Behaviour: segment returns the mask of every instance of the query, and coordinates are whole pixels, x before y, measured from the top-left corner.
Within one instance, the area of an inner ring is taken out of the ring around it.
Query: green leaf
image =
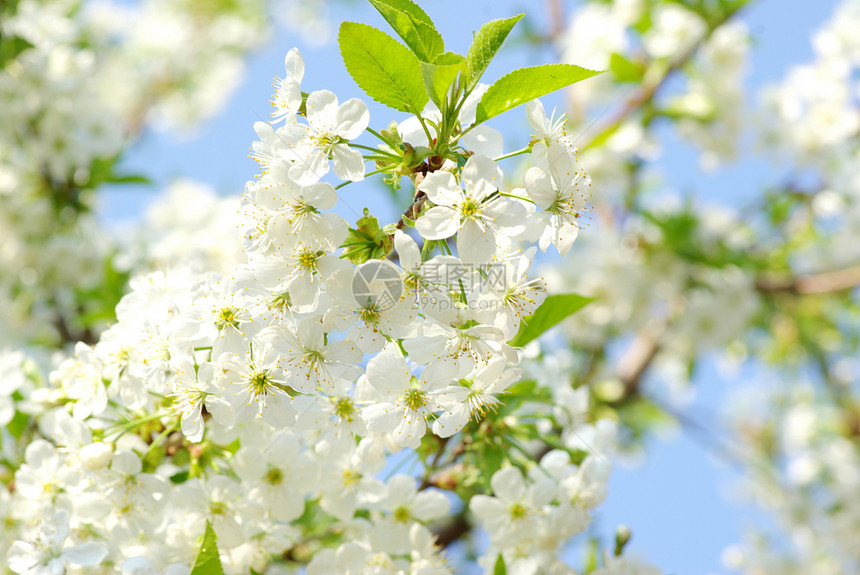
[[[444,40],[429,17],[419,6],[410,0],[369,0],[419,59],[425,62],[433,62],[444,50]]]
[[[216,535],[207,519],[205,534],[193,566],[189,575],[224,575],[224,573],[217,547],[217,540]]]
[[[466,90],[471,91],[476,85],[515,24],[525,15],[521,14],[507,19],[494,20],[483,25],[476,35],[466,57],[466,62],[464,76]]]
[[[338,39],[341,53],[348,72],[359,86],[373,99],[385,105],[401,111],[417,114],[421,112],[429,99],[423,85],[418,58],[408,49],[386,33],[367,25],[345,21],[340,28]]]
[[[25,39],[18,36],[10,36],[6,37],[0,37],[0,68],[4,68],[8,63],[16,58],[20,53],[29,48],[34,47],[31,43]]]
[[[179,484],[183,483],[189,479],[189,471],[182,471],[169,477],[170,481],[175,484]]]
[[[480,475],[483,481],[483,486],[486,492],[492,492],[491,478],[509,460],[505,450],[494,442],[484,444],[478,452],[479,454],[476,460],[481,471]]]
[[[613,53],[610,58],[610,68],[613,73],[620,82],[640,83],[644,76],[644,71],[643,67],[632,61],[622,55],[617,53]]]
[[[117,175],[114,173],[108,181],[115,184],[142,184],[151,185],[152,183],[150,179],[145,176],[137,174]]]
[[[449,52],[440,56],[434,64],[423,62],[420,64],[422,76],[427,93],[432,101],[441,109],[447,98],[449,89],[456,79],[458,75],[464,67],[464,57],[458,54]]]
[[[494,566],[493,575],[507,575],[507,570],[503,555],[499,553],[497,560]]]
[[[118,172],[119,156],[105,158],[97,158],[91,163],[89,173],[89,178],[85,185],[89,188],[94,189],[104,184],[142,184],[151,185],[151,181],[144,176],[137,174],[123,174]]]
[[[30,421],[30,417],[26,414],[16,410],[12,419],[6,424],[5,428],[11,436],[17,439],[21,438],[25,430],[29,427]]]
[[[495,82],[486,92],[478,105],[476,123],[480,123],[488,119],[534,99],[570,85],[602,73],[602,71],[595,71],[568,64],[551,64],[547,65],[517,69],[504,76]]]
[[[97,328],[102,323],[116,321],[115,309],[121,299],[125,294],[130,276],[130,272],[117,269],[115,262],[116,253],[108,253],[102,263],[103,267],[102,278],[98,284],[87,289],[77,289],[77,299],[82,305],[77,321],[85,328]]]
[[[13,16],[16,14],[20,0],[4,0],[0,5],[0,16]]]
[[[514,346],[523,346],[534,340],[566,318],[578,311],[593,300],[577,294],[560,294],[548,296],[544,302],[536,311],[534,315],[524,318],[517,334],[509,343]]]

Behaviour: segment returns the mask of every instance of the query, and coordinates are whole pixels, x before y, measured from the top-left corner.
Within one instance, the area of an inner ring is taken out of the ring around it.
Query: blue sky
[[[741,540],[745,525],[766,523],[764,515],[724,497],[736,483],[737,473],[719,462],[690,437],[681,434],[673,439],[652,438],[645,461],[636,468],[615,467],[607,503],[599,510],[598,527],[608,537],[621,522],[631,527],[634,535],[628,549],[643,554],[670,574],[688,575],[726,573],[719,556],[727,546]],[[148,133],[131,149],[124,162],[129,171],[151,175],[158,189],[176,177],[187,177],[210,184],[222,194],[239,194],[258,168],[247,156],[255,121],[268,118],[272,77],[283,74],[283,56],[291,46],[300,46],[308,66],[303,86],[306,91],[324,88],[334,91],[342,101],[362,95],[343,67],[335,44],[312,48],[281,29],[267,46],[252,56],[244,81],[222,115],[202,127],[194,136],[180,141],[164,134]],[[806,62],[811,56],[809,36],[832,12],[836,0],[759,0],[742,14],[755,38],[748,84],[752,95],[763,85],[779,80],[792,63]],[[694,192],[708,203],[741,206],[767,183],[777,181],[779,173],[774,165],[753,154],[713,175],[699,171],[697,151],[671,138],[664,140],[664,154],[658,165],[673,189]],[[546,29],[543,2],[522,0],[436,0],[423,3],[445,37],[448,49],[465,53],[473,30],[488,20],[525,12],[533,27]],[[717,411],[733,390],[757,375],[752,367],[728,381],[720,375],[713,361],[704,361],[697,371],[694,384],[699,391],[691,410],[693,417],[720,436]],[[102,200],[104,218],[113,222],[135,218],[154,196],[154,191],[139,187],[123,187],[107,191]],[[345,217],[367,205],[383,219],[393,220],[396,210],[381,187],[363,183],[344,188]],[[494,79],[514,67],[553,62],[552,52],[508,45],[484,78]],[[333,11],[334,20],[360,20],[385,28],[383,20],[362,1],[338,3]],[[524,111],[507,114],[502,132],[528,135]],[[401,117],[370,101],[371,125],[378,128]],[[507,140],[506,149],[519,149],[525,142]],[[594,193],[599,193],[599,182],[594,181]],[[558,100],[546,99],[551,106]],[[569,257],[576,257],[575,246]]]

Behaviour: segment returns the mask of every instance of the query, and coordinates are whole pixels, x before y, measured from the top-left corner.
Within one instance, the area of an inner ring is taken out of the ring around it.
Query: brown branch
[[[403,229],[406,224],[405,219],[409,219],[414,221],[428,199],[425,193],[419,189],[420,186],[427,174],[437,171],[444,164],[444,158],[437,156],[433,156],[426,162],[416,169],[411,177],[415,188],[415,192],[412,203],[406,209],[396,225],[396,229]]]
[[[63,344],[74,344],[78,342],[82,342],[91,346],[98,342],[98,335],[94,333],[90,328],[84,328],[83,331],[73,331],[67,321],[61,310],[57,310],[54,320],[54,325]],[[84,310],[78,310],[79,315]]]
[[[436,543],[441,547],[445,548],[454,542],[458,540],[470,532],[472,527],[467,520],[465,512],[462,512],[453,517],[451,521],[434,533],[436,537]]]
[[[659,350],[659,336],[651,331],[642,331],[636,338],[618,362],[617,374],[624,386],[624,399],[628,398],[636,394],[641,381],[644,374],[656,356]]]
[[[546,10],[550,23],[549,41],[553,41],[557,39],[563,34],[565,27],[565,23],[564,8],[562,4],[562,0],[546,0]]]
[[[775,278],[761,278],[756,283],[757,290],[767,294],[782,293],[791,293],[801,295],[808,295],[832,293],[853,289],[860,285],[860,265],[851,268],[802,276]],[[618,363],[617,374],[624,386],[624,399],[636,394],[643,376],[660,349],[659,341],[662,330],[651,329],[640,332]]]
[[[853,289],[860,286],[860,265],[844,269],[808,275],[777,278],[763,277],[756,282],[757,291],[767,294],[788,293],[800,295],[828,294]],[[642,377],[660,350],[659,340],[662,329],[651,329],[639,333],[618,363],[617,375],[623,384],[625,393],[622,400],[637,394]]]
[[[432,485],[431,476],[434,471],[438,470],[440,461],[450,438],[442,438],[439,440],[439,444],[432,463],[425,471],[419,490],[422,491]]]
[[[768,294],[777,293],[792,293],[802,295],[824,294],[837,292],[852,289],[860,285],[860,265],[854,267],[833,271],[807,275],[780,277],[763,277],[756,282],[757,291]]]
[[[403,229],[405,225],[405,219],[407,218],[414,221],[427,200],[426,194],[420,190],[416,190],[416,193],[411,204],[405,211],[396,225],[396,229]]]

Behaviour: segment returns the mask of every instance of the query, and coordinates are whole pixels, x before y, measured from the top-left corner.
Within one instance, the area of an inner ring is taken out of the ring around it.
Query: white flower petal
[[[503,177],[501,170],[496,162],[488,157],[480,155],[471,156],[462,170],[462,179],[467,192],[473,199],[480,200],[502,187]]]
[[[332,154],[335,174],[342,180],[347,181],[360,181],[364,179],[365,171],[365,165],[363,157],[359,150],[354,149],[345,144],[339,144],[333,147]]]
[[[485,264],[491,261],[496,250],[495,234],[485,227],[480,227],[474,220],[467,220],[459,232],[457,238],[457,245],[458,255],[463,262],[477,264]]]
[[[525,179],[525,188],[528,195],[541,209],[546,209],[550,207],[557,197],[551,178],[547,170],[537,167],[532,167],[526,172]]]
[[[367,425],[368,430],[374,433],[386,433],[393,430],[403,418],[403,410],[396,408],[392,403],[377,403],[364,408],[361,415]]]
[[[328,90],[320,90],[312,93],[308,96],[306,104],[308,124],[315,130],[319,132],[332,132],[337,124],[338,101],[336,95]]]
[[[426,431],[426,423],[422,416],[413,411],[407,411],[405,416],[394,430],[392,435],[396,443],[405,447],[415,449],[420,445],[421,439],[424,435]]]
[[[476,154],[491,157],[496,157],[502,155],[504,150],[503,145],[503,138],[500,132],[486,125],[479,125],[471,130],[461,138],[462,145]]]
[[[469,507],[472,512],[485,523],[492,525],[505,520],[507,515],[507,508],[503,503],[494,497],[483,495],[474,495],[470,501]]]
[[[83,566],[93,566],[102,562],[108,556],[108,550],[104,545],[94,542],[85,542],[83,544],[64,550],[61,556],[66,560],[72,563]]]
[[[430,521],[444,517],[450,512],[450,503],[448,499],[442,492],[434,490],[428,490],[418,493],[413,502],[411,508],[412,515],[420,521]]]
[[[522,499],[525,494],[525,486],[523,477],[520,471],[515,467],[507,467],[496,472],[491,479],[491,486],[496,497],[507,502],[516,502]]]
[[[334,133],[348,140],[354,139],[360,136],[368,126],[369,122],[369,112],[366,104],[362,101],[356,98],[352,98],[344,103],[338,108],[335,121]]]
[[[319,182],[303,187],[301,191],[301,196],[304,202],[320,210],[327,210],[333,208],[337,202],[337,193],[333,186],[326,182]]]
[[[289,175],[297,184],[305,186],[315,183],[330,170],[328,158],[319,150],[310,150],[308,153],[295,159],[290,168]]]
[[[400,263],[404,270],[413,270],[421,264],[421,259],[420,252],[416,243],[410,236],[401,230],[396,230],[394,238],[395,248],[399,257]]]
[[[452,173],[446,171],[442,172],[435,172],[428,174],[419,187],[427,196],[430,201],[437,205],[450,206],[456,206],[461,200],[463,195],[460,187]]]
[[[423,238],[430,240],[435,240],[448,238],[457,233],[459,225],[457,214],[455,210],[446,206],[436,206],[431,208],[416,221],[415,226],[417,230]]]
[[[304,76],[305,66],[302,56],[298,48],[295,47],[288,51],[285,57],[285,62],[286,78],[297,83],[301,82]]]
[[[545,108],[540,100],[536,99],[527,103],[527,117],[533,134],[536,139],[543,139],[548,135],[545,127],[546,117]]]
[[[381,394],[399,394],[406,390],[411,380],[411,373],[405,360],[393,346],[389,345],[380,353],[369,361],[367,365],[367,374],[368,380]]]

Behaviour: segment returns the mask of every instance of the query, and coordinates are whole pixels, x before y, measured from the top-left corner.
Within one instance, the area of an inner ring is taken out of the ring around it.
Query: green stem
[[[510,197],[522,200],[534,204],[535,202],[530,198],[513,194],[503,192],[499,192],[500,197],[501,196]]]
[[[391,157],[391,158],[399,160],[400,156],[386,151],[371,147],[359,144],[350,143],[349,146],[355,148],[366,150],[373,152],[373,153]]]
[[[384,169],[378,169],[376,170],[375,170],[365,174],[365,178],[385,171]],[[349,180],[351,181],[346,181],[334,187],[336,188],[333,189],[337,190],[351,183],[353,183],[353,181]]]
[[[519,155],[532,152],[530,147],[526,147],[519,150],[494,158],[494,161],[499,161],[510,158]]]
[[[415,114],[419,121],[426,135],[428,142],[428,146],[432,146],[433,139],[427,126],[424,118],[419,114]]]
[[[392,158],[391,156],[371,155],[362,156],[364,161],[366,162],[370,161],[375,163],[384,162],[390,164],[399,165],[401,158]]]
[[[171,415],[171,413],[165,412],[161,412],[127,422],[115,428],[108,429],[105,434],[105,436],[120,432],[120,436],[130,430],[155,420],[157,420]]]
[[[439,240],[438,243],[440,247],[440,251],[441,251],[447,255],[452,255],[452,250],[451,252],[449,245],[448,247],[447,239],[443,240]]]
[[[479,125],[481,125],[479,123],[475,123],[470,126],[460,133],[452,142],[452,144],[459,142],[460,139],[473,129]]]
[[[171,433],[176,430],[175,424],[170,424],[172,425],[167,426],[157,438],[153,440],[146,452],[141,459],[145,460],[156,447]]]
[[[379,139],[384,143],[387,144],[389,143],[382,135],[371,128],[367,126],[366,131],[367,131],[378,138]]]

